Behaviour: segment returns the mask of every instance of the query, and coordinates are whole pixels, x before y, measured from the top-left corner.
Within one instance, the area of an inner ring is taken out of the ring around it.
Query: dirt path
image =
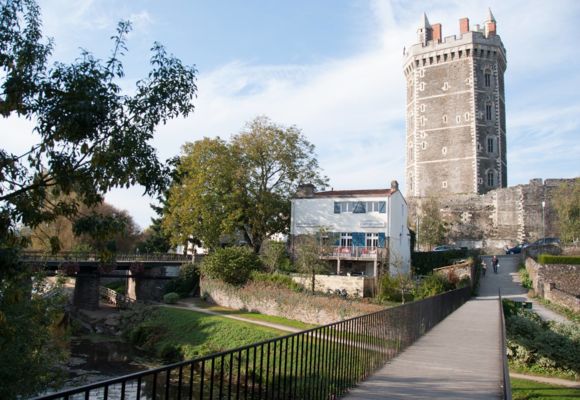
[[[543,383],[560,386],[572,388],[580,388],[580,382],[572,381],[563,379],[546,377],[529,375],[522,374],[510,372],[510,377],[520,379],[533,381]]]

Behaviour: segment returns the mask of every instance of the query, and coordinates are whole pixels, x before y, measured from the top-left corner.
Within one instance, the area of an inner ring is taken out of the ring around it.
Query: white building
[[[399,190],[397,181],[393,181],[390,189],[350,190],[315,192],[313,185],[305,185],[300,188],[296,196],[291,202],[291,228],[290,232],[291,250],[294,251],[301,235],[318,235],[321,239],[321,258],[327,259],[335,267],[337,275],[353,275],[378,276],[380,267],[387,267],[391,275],[402,273],[407,275],[410,271],[410,237],[407,225],[407,203]]]

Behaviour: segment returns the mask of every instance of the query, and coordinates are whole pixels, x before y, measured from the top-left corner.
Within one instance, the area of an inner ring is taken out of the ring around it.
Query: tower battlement
[[[443,37],[443,26],[439,23],[431,25],[425,13],[417,32],[417,42],[404,52],[403,72],[407,81],[407,149],[406,178],[410,197],[464,193],[484,193],[495,188],[507,186],[505,123],[504,74],[507,65],[505,48],[497,32],[497,24],[490,10],[483,27],[477,25],[471,30],[468,18],[460,18],[459,23],[459,34]]]

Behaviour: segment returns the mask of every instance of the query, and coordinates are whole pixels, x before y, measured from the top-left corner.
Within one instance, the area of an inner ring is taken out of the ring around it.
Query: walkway
[[[408,349],[350,392],[345,399],[501,399],[502,358],[499,305],[497,300],[498,288],[502,289],[502,295],[516,299],[526,300],[526,292],[516,281],[519,258],[512,256],[500,257],[500,272],[494,275],[492,268],[488,268],[487,276],[481,280],[479,297],[472,299],[440,323]]]

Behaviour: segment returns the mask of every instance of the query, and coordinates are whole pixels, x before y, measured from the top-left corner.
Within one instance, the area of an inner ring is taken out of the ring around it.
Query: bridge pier
[[[141,273],[132,273],[129,276],[127,288],[127,295],[131,298],[140,301],[159,301],[163,299],[164,289],[167,280],[150,279],[156,277],[165,276],[165,267],[153,267],[145,270]]]
[[[99,297],[100,275],[95,271],[82,271],[82,270],[77,273],[74,291],[73,304],[75,307],[87,310],[97,310],[99,307]]]

